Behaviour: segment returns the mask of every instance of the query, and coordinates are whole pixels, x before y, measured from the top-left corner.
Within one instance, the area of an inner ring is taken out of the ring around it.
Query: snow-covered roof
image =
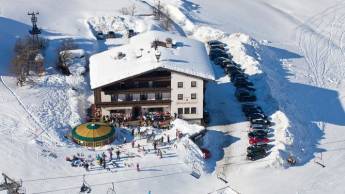
[[[202,42],[166,32],[156,31],[150,31],[138,35],[131,38],[129,43],[91,56],[90,61],[90,72],[91,88],[93,89],[121,80],[160,68],[182,73],[209,80],[214,80],[214,74],[213,69],[207,54],[205,46]],[[157,48],[161,55],[159,62],[156,60],[155,49],[151,47],[153,41],[157,40],[165,42],[167,38],[171,38],[175,46],[172,48],[168,48],[160,46]],[[125,56],[119,57],[119,53],[125,54]]]

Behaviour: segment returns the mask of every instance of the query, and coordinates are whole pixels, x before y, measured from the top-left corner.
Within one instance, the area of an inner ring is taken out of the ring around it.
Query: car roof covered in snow
[[[166,32],[156,31],[150,31],[138,35],[131,38],[128,44],[116,47],[106,51],[91,56],[90,61],[90,74],[91,88],[94,89],[131,77],[138,75],[157,69],[165,69],[186,74],[208,80],[214,80],[214,74],[213,69],[207,54],[205,46],[202,42],[177,35]],[[153,41],[158,40],[166,43],[166,38],[171,38],[174,45],[173,48],[158,46],[158,50],[161,56],[160,56],[159,63],[156,58],[157,51],[151,46]]]

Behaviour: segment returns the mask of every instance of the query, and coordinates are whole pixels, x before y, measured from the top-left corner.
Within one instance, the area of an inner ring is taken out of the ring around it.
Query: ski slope
[[[345,115],[344,110],[345,102],[344,33],[345,5],[343,1],[335,0],[293,0],[289,1],[277,0],[161,0],[162,4],[174,21],[175,31],[199,40],[219,39],[229,44],[229,49],[237,62],[244,66],[258,90],[259,103],[275,122],[272,153],[265,159],[254,162],[245,161],[245,149],[248,144],[246,134],[248,125],[240,111],[240,106],[233,97],[234,87],[219,67],[215,67],[217,79],[215,83],[210,83],[206,91],[206,106],[211,114],[210,132],[206,137],[206,144],[214,153],[214,157],[206,163],[211,173],[206,173],[199,181],[190,176],[190,167],[184,164],[180,166],[172,164],[184,162],[179,158],[171,158],[164,160],[158,160],[153,156],[149,156],[141,161],[148,171],[139,174],[132,170],[114,173],[100,172],[87,180],[96,183],[95,192],[103,192],[110,186],[112,181],[117,182],[116,188],[122,193],[147,193],[149,189],[153,193],[209,193],[227,185],[216,179],[216,174],[220,171],[225,173],[231,187],[240,193],[344,193],[345,169],[343,164],[345,159]],[[44,185],[41,189],[42,182],[24,182],[30,193],[52,190],[56,193],[68,193],[68,190],[54,191],[58,189],[71,187],[77,192],[84,169],[71,169],[63,159],[67,155],[88,151],[64,142],[62,135],[65,128],[83,121],[83,107],[87,106],[90,94],[87,81],[77,77],[69,79],[54,75],[54,70],[50,69],[48,76],[38,80],[39,85],[32,88],[16,88],[14,79],[9,74],[8,67],[16,37],[26,35],[30,22],[26,12],[36,10],[40,11],[39,26],[43,28],[45,37],[51,39],[51,44],[47,51],[53,51],[60,40],[67,37],[72,37],[78,40],[78,44],[90,54],[106,49],[108,45],[95,41],[87,21],[94,17],[108,17],[119,15],[118,9],[135,3],[139,14],[151,13],[149,5],[155,4],[153,0],[141,1],[129,0],[116,2],[108,0],[97,3],[91,0],[54,1],[40,0],[29,2],[18,0],[0,0],[0,74],[13,92],[0,82],[0,126],[3,139],[0,145],[0,170],[13,176],[29,180],[44,177],[75,176],[69,179],[74,185],[66,184],[66,179],[58,180],[51,179],[43,180]],[[63,140],[61,147],[39,144],[48,140],[34,137],[42,132],[42,128],[57,139]],[[284,160],[291,153],[298,158],[298,166],[288,167]],[[54,67],[54,56],[48,56],[48,67]],[[136,27],[143,29],[153,24],[145,21]],[[50,151],[60,156],[56,159],[49,156]],[[30,161],[29,165],[24,165],[22,161]],[[325,169],[315,162],[325,164]],[[77,92],[71,88],[79,87]]]

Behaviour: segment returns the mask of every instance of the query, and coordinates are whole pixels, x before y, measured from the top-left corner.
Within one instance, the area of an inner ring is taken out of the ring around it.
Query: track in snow
[[[15,106],[14,109],[19,110],[24,110],[17,113],[20,113],[16,116],[20,117],[20,119],[16,118],[13,118],[13,115],[8,114],[3,118],[10,118],[12,122],[3,127],[10,129],[12,134],[13,134],[15,129],[19,124],[18,125],[18,120],[22,121],[24,117],[25,119],[25,124],[31,123],[29,124],[31,125],[26,127],[30,129],[32,135],[34,135],[34,138],[37,139],[44,133],[50,138],[51,138],[49,134],[45,131],[43,126],[37,120],[26,107],[20,99],[16,94],[5,82],[2,75],[1,77],[0,75],[0,80],[1,84],[0,89],[2,91],[8,91],[6,92],[2,92],[3,96],[1,98],[3,102],[11,103]],[[26,116],[22,116],[22,112],[26,112]],[[11,111],[7,110],[3,112],[9,112]],[[2,122],[5,124],[8,122]]]
[[[312,83],[320,87],[336,87],[342,80],[345,75],[345,69],[341,66],[345,65],[345,50],[343,40],[344,42],[345,31],[345,3],[339,3],[326,9],[322,12],[314,16],[308,20],[302,25],[297,28],[297,38],[299,49],[303,53],[308,66]]]

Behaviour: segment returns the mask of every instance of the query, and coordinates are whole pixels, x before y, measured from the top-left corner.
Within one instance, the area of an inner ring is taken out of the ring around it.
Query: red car
[[[249,139],[249,144],[253,145],[254,144],[266,144],[270,142],[271,141],[267,138],[263,138],[254,137],[250,138]]]

